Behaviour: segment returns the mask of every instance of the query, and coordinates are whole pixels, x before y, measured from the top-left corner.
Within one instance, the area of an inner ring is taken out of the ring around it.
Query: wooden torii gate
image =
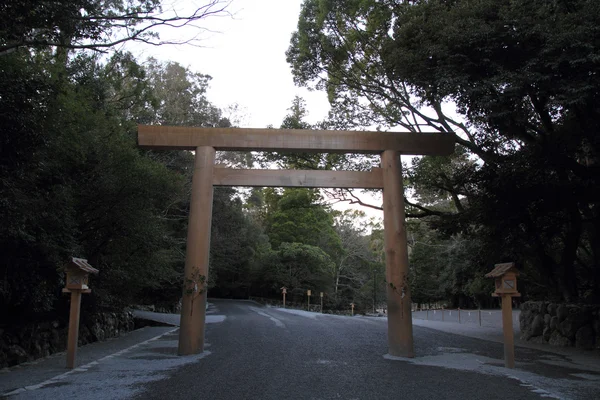
[[[202,276],[208,277],[208,272],[213,193],[213,186],[222,186],[364,188],[383,188],[384,228],[386,263],[386,284],[388,315],[388,346],[390,356],[414,357],[412,326],[411,299],[408,277],[408,261],[402,176],[400,154],[425,155],[448,155],[453,152],[454,140],[452,135],[429,133],[409,133],[310,130],[249,129],[243,128],[202,128],[140,125],[138,129],[138,144],[144,148],[190,150],[195,151],[185,267],[184,287]],[[381,154],[381,168],[376,168],[369,172],[298,170],[246,170],[223,168],[215,168],[215,150],[232,151],[274,151],[293,152]],[[182,356],[204,351],[206,291],[198,296],[185,296],[182,304],[178,353]]]

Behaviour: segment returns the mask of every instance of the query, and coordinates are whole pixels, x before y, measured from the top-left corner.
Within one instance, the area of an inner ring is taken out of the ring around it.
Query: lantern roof
[[[98,274],[99,272],[100,271],[94,268],[88,263],[86,259],[72,257],[70,262],[69,267],[75,267],[85,272],[89,273]]]
[[[485,277],[492,278],[499,277],[504,275],[509,272],[513,272],[518,274],[518,270],[516,269],[514,261],[509,263],[507,263],[495,264],[495,268],[490,272],[485,275]]]

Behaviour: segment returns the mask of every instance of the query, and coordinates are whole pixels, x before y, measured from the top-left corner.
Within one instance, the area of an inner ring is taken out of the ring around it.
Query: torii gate
[[[414,358],[410,288],[408,280],[408,261],[402,176],[400,154],[425,155],[448,155],[453,152],[454,140],[453,135],[430,133],[405,133],[315,130],[175,127],[167,126],[140,126],[138,128],[138,144],[145,148],[195,151],[195,159],[188,229],[184,284],[195,281],[198,275],[208,277],[208,272],[213,193],[213,186],[222,186],[364,188],[383,188],[384,230],[386,262],[386,285],[388,316],[388,341],[389,355]],[[307,170],[246,170],[215,167],[215,150],[232,151],[272,151],[293,152],[381,154],[381,167],[368,172]],[[202,295],[185,297],[182,303],[178,355],[188,355],[204,351],[206,291]]]

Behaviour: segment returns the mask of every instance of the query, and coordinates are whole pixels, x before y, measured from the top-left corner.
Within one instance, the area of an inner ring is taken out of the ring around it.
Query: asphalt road
[[[566,356],[525,348],[517,348],[517,369],[510,370],[503,367],[503,348],[501,343],[464,336],[414,325],[416,358],[410,359],[387,359],[386,319],[379,318],[335,316],[263,307],[251,302],[214,301],[209,308],[206,328],[207,350],[204,354],[181,357],[177,356],[177,330],[172,328],[147,327],[125,338],[141,338],[136,344],[121,344],[121,339],[97,345],[105,351],[104,355],[71,371],[49,378],[49,374],[56,373],[51,359],[0,374],[0,387],[12,389],[4,394],[8,399],[17,400],[198,399],[218,400],[319,399],[534,399],[549,398],[572,399],[600,399],[600,364],[576,364]],[[148,314],[147,316],[177,325],[178,315]],[[84,348],[81,355],[91,350]]]
[[[199,362],[187,365],[169,374],[169,378],[147,384],[135,398],[144,399],[325,399],[534,399],[553,397],[565,398],[525,380],[502,366],[503,348],[501,344],[455,335],[420,327],[414,327],[416,359],[412,361],[386,359],[386,321],[381,319],[340,317],[303,313],[299,315],[246,303],[221,301],[216,303],[219,313],[227,316],[223,323],[207,325],[207,340],[211,354]],[[524,367],[535,365],[532,361],[543,355],[536,351],[519,351],[519,366]],[[558,373],[551,368],[542,365],[541,379],[532,381],[544,383],[545,375]],[[581,398],[594,398],[599,392],[580,392]],[[568,373],[563,371],[548,379],[567,379]],[[525,375],[535,373],[524,370]]]

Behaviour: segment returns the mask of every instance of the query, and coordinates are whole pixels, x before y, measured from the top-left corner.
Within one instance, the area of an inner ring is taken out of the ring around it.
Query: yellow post
[[[393,356],[414,357],[410,287],[408,280],[408,254],[405,224],[404,198],[400,155],[398,151],[387,150],[382,153],[381,162],[383,177],[383,199],[386,266],[386,289],[388,308],[388,342],[389,354]]]
[[[188,355],[203,352],[204,346],[205,311],[207,294],[205,288],[198,285],[198,291],[189,295],[190,282],[196,282],[200,276],[208,277],[208,268],[211,230],[213,195],[213,172],[215,156],[215,149],[211,147],[196,147],[189,218],[184,276],[185,275],[181,314],[178,355]]]
[[[67,368],[72,369],[75,367],[78,342],[78,335],[80,315],[81,291],[79,290],[71,290],[71,298],[69,322],[67,353]]]
[[[502,295],[502,317],[503,323],[504,345],[504,350],[505,366],[512,369],[515,365],[514,346],[514,337],[512,319],[512,297],[509,295]]]

